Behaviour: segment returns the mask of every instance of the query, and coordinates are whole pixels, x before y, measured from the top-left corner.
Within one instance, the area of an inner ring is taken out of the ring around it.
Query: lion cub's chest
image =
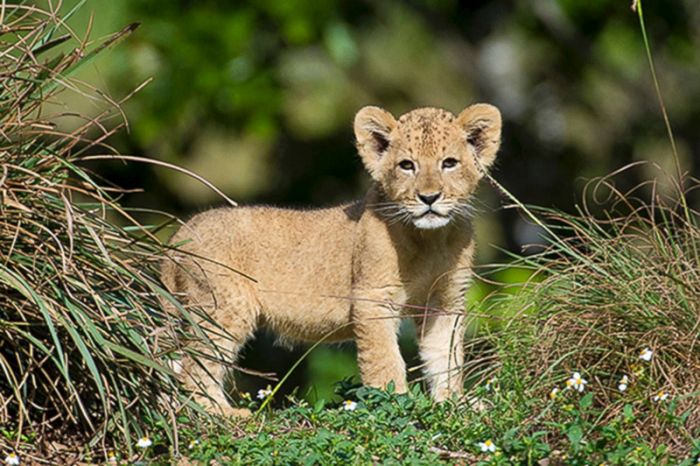
[[[431,247],[420,249],[412,254],[407,254],[399,258],[399,275],[406,294],[407,300],[410,304],[425,305],[437,295],[442,294],[455,283],[455,279],[460,275],[467,276],[471,273],[467,263],[467,268],[459,268],[461,253],[460,249],[445,247]]]

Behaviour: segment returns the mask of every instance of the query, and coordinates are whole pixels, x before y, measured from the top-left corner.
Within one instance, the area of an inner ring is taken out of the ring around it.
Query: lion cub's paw
[[[225,417],[229,417],[246,418],[252,416],[251,410],[246,408],[237,408],[228,406],[222,410]]]
[[[490,409],[489,403],[484,399],[479,397],[473,396],[467,397],[467,405],[474,411],[478,413],[482,413]]]
[[[244,418],[252,416],[251,409],[235,407],[227,404],[214,404],[206,400],[199,400],[199,404],[210,414],[225,417],[240,418]]]

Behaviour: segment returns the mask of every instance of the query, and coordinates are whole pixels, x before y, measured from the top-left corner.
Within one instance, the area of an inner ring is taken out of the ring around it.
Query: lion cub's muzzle
[[[417,193],[418,204],[411,210],[413,216],[412,221],[417,228],[424,229],[433,229],[443,227],[451,221],[450,208],[444,201],[444,197],[441,192],[427,193],[429,194]]]

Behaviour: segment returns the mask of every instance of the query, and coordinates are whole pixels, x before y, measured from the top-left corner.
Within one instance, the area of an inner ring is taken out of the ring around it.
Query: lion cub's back
[[[211,210],[197,215],[181,228],[171,240],[172,245],[180,243],[183,250],[226,265],[257,279],[256,289],[264,291],[263,300],[278,306],[295,305],[291,294],[314,296],[334,294],[344,296],[349,295],[354,231],[357,221],[346,214],[346,205],[327,209],[301,210],[284,209],[264,206],[224,208]],[[209,269],[203,260],[193,259],[196,263]],[[289,298],[284,298],[280,294],[289,294]],[[272,297],[270,293],[280,295]]]

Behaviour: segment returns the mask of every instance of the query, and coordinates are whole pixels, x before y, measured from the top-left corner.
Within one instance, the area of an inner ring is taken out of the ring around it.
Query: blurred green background
[[[174,0],[88,0],[70,23],[79,36],[91,25],[90,39],[98,40],[134,21],[142,24],[135,33],[82,70],[78,78],[119,100],[148,79],[153,80],[122,106],[131,126],[109,141],[120,153],[151,157],[183,166],[205,177],[240,203],[267,203],[296,206],[326,205],[361,196],[369,183],[353,147],[351,124],[355,112],[365,104],[381,105],[397,115],[419,106],[438,106],[456,112],[477,100],[497,104],[504,116],[503,144],[494,174],[499,181],[525,203],[572,210],[585,181],[635,161],[648,160],[673,174],[671,153],[650,76],[637,19],[627,0],[427,1],[262,0],[258,1]],[[654,55],[684,169],[693,172],[700,162],[700,3],[696,0],[646,1],[644,5]],[[184,217],[224,202],[195,179],[152,165],[105,162],[90,166],[122,188],[144,188],[123,198],[127,206],[163,210]],[[480,264],[504,260],[499,248],[519,253],[524,245],[540,242],[540,231],[513,210],[503,209],[497,191],[486,186],[479,192],[481,212],[477,225]],[[351,346],[316,350],[288,387],[298,386],[312,399],[329,397],[332,382],[356,373]],[[271,353],[271,339],[261,334],[246,351],[244,365],[278,372],[298,358],[300,351]],[[64,96],[69,108],[87,114],[99,112],[98,104],[77,94]],[[619,182],[628,187],[659,174],[650,165],[628,173]],[[519,270],[496,277],[507,282],[523,279]],[[477,284],[471,302],[488,292],[489,285]],[[415,360],[415,350],[405,338],[406,357]],[[657,189],[668,192],[668,182],[662,178]],[[66,0],[60,8],[67,9],[79,2]],[[145,217],[146,222],[160,222],[163,218]]]

